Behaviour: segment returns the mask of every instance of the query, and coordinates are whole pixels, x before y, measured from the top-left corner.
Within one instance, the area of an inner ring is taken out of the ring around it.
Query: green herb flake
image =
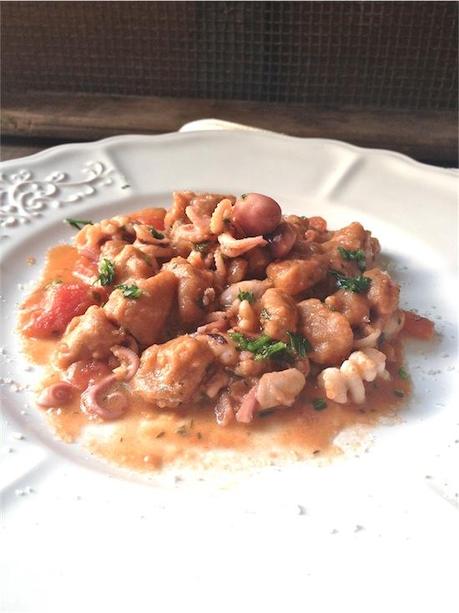
[[[255,355],[255,360],[259,361],[271,358],[284,358],[284,353],[287,348],[286,344],[281,341],[275,342],[271,341],[265,344]]]
[[[255,298],[253,292],[240,290],[238,294],[238,298],[241,302],[245,300],[249,302],[251,304],[254,302]]]
[[[202,254],[203,254],[207,253],[209,246],[209,242],[207,241],[203,241],[205,242],[196,243],[193,245],[193,249],[198,252]]]
[[[401,398],[404,397],[405,394],[403,390],[395,389],[394,388],[393,392],[396,396]]]
[[[70,218],[66,218],[65,221],[67,223],[78,230],[81,230],[84,226],[89,225],[93,225],[93,222],[89,220],[81,220]]]
[[[404,380],[405,380],[409,379],[409,375],[407,371],[402,367],[400,367],[398,373],[400,378]]]
[[[154,238],[160,240],[164,239],[164,234],[160,232],[153,227],[151,227],[150,230],[150,232],[153,237]]]
[[[247,347],[250,341],[243,334],[236,332],[230,332],[229,335],[236,344],[238,349],[244,350],[248,350]]]
[[[114,280],[115,276],[115,270],[113,262],[106,258],[103,258],[99,265],[99,274],[96,282],[98,282],[103,286],[107,286],[112,284]]]
[[[312,405],[314,409],[314,410],[319,411],[323,410],[327,408],[327,404],[325,400],[322,398],[316,398],[312,401]]]
[[[366,269],[366,260],[364,252],[360,249],[356,250],[348,250],[343,247],[339,246],[338,251],[342,259],[346,261],[355,261],[362,272]]]
[[[296,333],[287,332],[289,339],[288,343],[288,347],[289,351],[300,358],[304,358],[308,352],[312,351],[312,347],[310,343],[302,334]]]
[[[265,320],[269,320],[271,319],[271,315],[269,311],[265,308],[263,308],[260,313],[260,319]]]
[[[361,275],[354,277],[347,277],[341,273],[334,270],[330,270],[330,274],[332,274],[336,279],[337,286],[339,289],[343,289],[351,291],[355,293],[366,293],[370,286],[371,282],[371,278]]]
[[[239,350],[243,350],[248,351],[254,354],[254,359],[258,361],[266,359],[283,357],[286,355],[287,345],[281,341],[276,341],[266,335],[262,335],[255,339],[250,339],[239,333],[230,333],[230,337],[235,341]]]
[[[292,333],[288,333],[289,338],[288,343],[281,341],[277,341],[266,335],[262,335],[257,338],[250,339],[240,333],[234,332],[229,334],[236,344],[238,349],[248,351],[254,354],[254,359],[258,361],[270,358],[290,362],[295,359],[300,358],[304,358],[308,352],[313,349],[307,339],[300,334]]]
[[[124,297],[133,299],[137,299],[142,295],[142,291],[137,285],[133,284],[131,285],[121,284],[116,286],[116,290],[117,289],[121,290]]]

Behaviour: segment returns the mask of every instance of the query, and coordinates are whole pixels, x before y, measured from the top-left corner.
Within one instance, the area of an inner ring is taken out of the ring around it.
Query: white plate
[[[427,166],[391,152],[360,149],[335,141],[297,139],[265,132],[209,131],[155,136],[123,136],[87,144],[66,145],[2,165],[2,333],[2,402],[4,417],[1,486],[6,533],[3,537],[1,575],[6,586],[4,611],[82,611],[90,602],[91,610],[171,611],[180,608],[206,610],[234,610],[235,606],[290,610],[312,606],[316,612],[352,602],[354,611],[367,608],[366,594],[372,595],[371,611],[382,610],[393,602],[384,585],[400,590],[398,603],[409,602],[411,610],[430,604],[442,612],[451,610],[456,566],[441,562],[457,550],[459,418],[455,397],[457,376],[456,267],[457,173]],[[22,386],[32,382],[33,372],[26,371],[13,332],[16,306],[41,268],[46,249],[58,241],[69,240],[72,233],[62,222],[65,217],[98,218],[142,206],[166,204],[175,189],[240,193],[254,191],[270,194],[291,212],[323,215],[334,228],[358,219],[380,239],[390,270],[402,285],[402,304],[434,318],[440,336],[430,345],[409,342],[407,360],[416,390],[399,426],[380,426],[371,434],[371,446],[327,467],[300,464],[248,474],[185,475],[184,481],[169,473],[149,478],[128,475],[91,458],[80,449],[55,441]],[[26,265],[28,255],[38,258],[35,266]]]

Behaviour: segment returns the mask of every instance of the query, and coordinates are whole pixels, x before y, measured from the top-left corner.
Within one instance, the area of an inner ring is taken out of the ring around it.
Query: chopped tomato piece
[[[404,330],[411,336],[424,340],[429,340],[432,338],[434,331],[434,322],[411,311],[404,311],[405,315]]]
[[[158,230],[164,230],[164,219],[166,212],[166,210],[162,208],[145,208],[130,214],[130,217],[146,225],[152,226]]]
[[[30,309],[25,319],[24,334],[29,337],[48,338],[63,333],[73,317],[84,314],[88,307],[100,303],[100,295],[98,290],[86,285],[78,283],[57,283],[51,285],[46,289],[42,298],[37,306]]]
[[[112,372],[106,363],[96,360],[81,360],[72,364],[67,370],[65,374],[65,379],[77,387],[82,391],[86,389],[91,382],[96,382],[110,374]]]

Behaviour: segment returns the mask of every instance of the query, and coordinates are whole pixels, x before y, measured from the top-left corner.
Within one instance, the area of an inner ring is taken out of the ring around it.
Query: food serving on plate
[[[359,423],[374,423],[381,414],[393,413],[410,391],[409,377],[403,365],[400,340],[402,331],[424,339],[432,338],[433,326],[429,320],[399,308],[399,286],[378,264],[379,242],[356,221],[338,230],[329,230],[324,218],[283,215],[279,204],[268,196],[252,193],[238,197],[178,191],[169,210],[151,207],[97,222],[71,219],[66,221],[79,230],[72,245],[58,245],[50,251],[42,280],[20,309],[20,328],[30,360],[46,366],[36,403],[46,410],[59,435],[70,441],[81,435],[90,450],[122,464],[156,466],[180,457],[197,458],[202,451],[262,448],[275,455],[280,448],[309,452],[327,449],[340,429]]]

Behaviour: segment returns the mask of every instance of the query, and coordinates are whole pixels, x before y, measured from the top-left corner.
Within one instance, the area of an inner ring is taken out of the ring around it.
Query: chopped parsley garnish
[[[369,288],[372,280],[368,277],[361,275],[354,277],[347,277],[341,273],[332,269],[330,272],[336,279],[337,286],[339,289],[343,289],[351,291],[355,293],[366,293]]]
[[[93,225],[93,222],[89,220],[81,220],[70,218],[66,218],[65,221],[66,222],[71,226],[77,229],[77,230],[81,230],[84,226],[89,225]]]
[[[263,308],[260,313],[260,318],[263,320],[269,320],[271,319],[271,315],[267,308]]]
[[[393,391],[394,395],[395,395],[401,398],[405,395],[403,390],[395,389]]]
[[[356,261],[358,266],[361,271],[364,271],[366,267],[366,261],[364,252],[360,249],[356,250],[348,250],[343,247],[339,246],[338,251],[342,259],[348,261]]]
[[[103,258],[99,265],[99,274],[96,282],[98,282],[103,286],[107,286],[112,284],[114,280],[115,276],[115,270],[113,262],[106,258]]]
[[[327,404],[325,400],[322,398],[316,398],[312,401],[312,405],[315,410],[318,411],[325,410],[323,409],[327,408]]]
[[[310,343],[302,334],[296,333],[287,332],[289,339],[288,344],[288,348],[290,352],[296,355],[301,358],[304,358],[308,352],[312,351],[312,347]]]
[[[400,378],[405,380],[409,379],[409,375],[407,371],[402,367],[400,367],[398,373]]]
[[[205,242],[196,243],[193,245],[193,249],[198,252],[201,253],[207,253],[208,248],[209,246],[209,242],[207,241],[203,241]]]
[[[240,290],[238,294],[238,298],[241,302],[245,300],[252,304],[254,302],[255,298],[253,292]]]
[[[229,334],[240,350],[248,351],[254,354],[254,359],[258,361],[271,358],[279,360],[292,361],[292,359],[305,357],[306,353],[312,349],[307,340],[299,334],[289,334],[289,342],[277,341],[266,335],[262,335],[257,338],[250,339],[240,333],[234,332]]]
[[[270,358],[278,358],[284,355],[287,349],[287,344],[281,341],[276,341],[266,335],[262,335],[255,339],[250,339],[239,333],[230,333],[231,338],[235,341],[239,350],[243,350],[248,351],[254,354],[254,358],[258,361]]]
[[[150,232],[153,237],[154,238],[160,240],[164,239],[164,234],[160,232],[153,227],[151,227],[150,230]]]
[[[273,341],[271,340],[258,349],[255,355],[255,360],[261,360],[273,358],[273,359],[286,357],[285,352],[286,348],[287,348],[285,343],[281,341]]]
[[[120,289],[122,292],[124,297],[129,298],[135,299],[139,298],[142,294],[141,290],[137,285],[133,284],[131,285],[121,284],[116,286],[116,289]]]

